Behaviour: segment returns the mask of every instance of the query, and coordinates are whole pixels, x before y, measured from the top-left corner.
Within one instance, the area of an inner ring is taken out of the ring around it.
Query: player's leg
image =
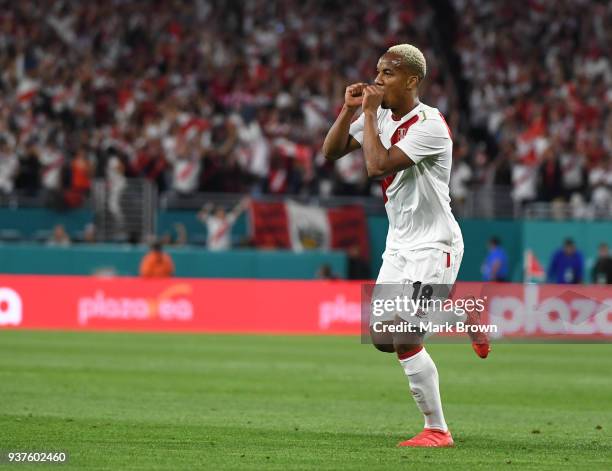
[[[396,253],[392,251],[386,251],[383,255],[383,262],[379,272],[373,292],[371,301],[372,305],[377,300],[391,299],[402,291],[403,275],[402,267]],[[370,327],[369,331],[371,340],[376,349],[382,352],[389,353],[395,353],[394,343],[392,334],[387,327],[394,324],[394,313],[385,312],[379,315],[372,307],[370,314]]]
[[[488,335],[484,332],[468,330],[468,335],[470,338],[474,352],[481,358],[486,359],[491,350],[490,343]],[[446,279],[444,282],[450,285],[454,285],[458,274],[463,254],[463,248],[458,248],[447,254],[448,260],[448,270],[445,275]],[[468,296],[468,299],[473,299],[475,306],[471,309],[466,309],[465,324],[469,326],[481,326],[481,313],[476,309],[474,296]]]
[[[408,380],[411,393],[419,409],[424,415],[424,431],[409,440],[402,442],[398,446],[431,447],[445,447],[453,445],[453,440],[445,421],[440,393],[438,372],[435,363],[423,345],[424,332],[407,332],[403,329],[399,329],[394,335],[394,343],[399,362]],[[443,263],[440,255],[442,251],[434,250],[408,253],[405,273],[409,280],[425,280],[429,283],[441,283],[443,270],[438,264]],[[395,322],[411,322],[416,326],[421,319],[415,316],[405,319],[397,318]],[[412,282],[408,282],[405,286],[413,286]]]
[[[422,447],[444,447],[453,446],[454,443],[444,417],[440,392],[438,372],[435,363],[425,348],[421,345],[412,350],[408,350],[403,354],[398,354],[399,361],[409,382],[411,394],[424,417],[424,430],[413,438],[397,444],[399,446]]]
[[[482,359],[486,359],[491,351],[490,341],[487,333],[477,330],[473,331],[468,329],[468,334],[470,338],[474,352]],[[466,309],[466,317],[465,324],[468,326],[481,326],[481,320],[480,313],[475,306],[471,309]],[[475,301],[474,295],[467,298]]]
[[[424,334],[409,334],[400,333],[395,335],[395,348],[399,362],[409,383],[410,391],[418,408],[423,413],[425,430],[440,432],[439,437],[444,446],[449,446],[450,434],[444,416],[439,386],[439,378],[436,366],[423,344]],[[415,446],[419,444],[409,444]]]
[[[370,328],[370,337],[373,344],[376,349],[382,352],[389,353],[394,353],[395,351],[392,334],[386,331],[380,332],[372,326]],[[394,324],[392,321],[384,321],[378,325],[383,326]]]

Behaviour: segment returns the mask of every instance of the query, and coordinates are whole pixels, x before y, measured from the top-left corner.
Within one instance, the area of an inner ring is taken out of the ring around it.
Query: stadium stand
[[[161,206],[198,208],[208,197],[201,192],[327,198],[338,196],[378,197],[379,185],[367,180],[359,152],[331,165],[319,153],[323,136],[340,105],[345,84],[373,77],[372,65],[385,47],[398,42],[413,42],[423,48],[428,59],[428,75],[422,99],[445,114],[455,137],[455,167],[451,189],[456,212],[468,216],[500,216],[609,218],[612,211],[612,139],[610,37],[611,6],[604,2],[529,2],[527,8],[517,3],[473,0],[392,2],[381,4],[363,1],[206,2],[139,2],[130,0],[107,2],[49,1],[5,2],[0,15],[0,204],[65,208],[81,207],[91,194],[95,181],[104,181],[110,213],[121,218],[122,195],[130,179],[148,179],[161,194]],[[542,48],[514,47],[537,42]]]

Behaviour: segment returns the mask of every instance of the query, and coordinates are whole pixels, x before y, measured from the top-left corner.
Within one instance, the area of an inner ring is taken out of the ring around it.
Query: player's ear
[[[417,87],[418,85],[419,80],[417,76],[410,76],[407,81],[406,84],[406,89],[412,89]]]

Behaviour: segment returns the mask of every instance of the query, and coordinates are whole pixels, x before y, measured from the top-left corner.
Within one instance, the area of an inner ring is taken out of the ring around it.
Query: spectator
[[[517,204],[522,205],[534,201],[537,195],[537,169],[534,164],[523,159],[516,158],[513,165],[511,178],[513,187],[512,192],[512,198]]]
[[[242,117],[234,116],[233,120],[238,130],[238,136],[240,145],[237,151],[237,156],[241,166],[246,169],[247,173],[251,175],[253,182],[252,190],[256,193],[264,191],[266,178],[269,172],[270,144],[264,134],[261,124],[256,118],[256,110],[252,107],[246,107],[243,111]]]
[[[48,240],[47,245],[51,246],[66,247],[71,246],[71,240],[65,229],[63,225],[59,224],[54,227],[50,240]]]
[[[65,161],[63,154],[55,145],[49,145],[43,147],[39,155],[39,160],[42,166],[41,173],[42,186],[45,192],[45,197],[47,204],[54,206],[61,205],[59,200],[62,183],[62,171]]]
[[[162,244],[158,242],[154,242],[151,246],[150,250],[143,258],[140,265],[140,276],[147,278],[164,278],[173,276],[175,271],[173,262],[170,256],[162,250]]]
[[[336,177],[335,194],[340,195],[353,196],[366,194],[368,183],[364,159],[361,152],[354,152],[334,162]]]
[[[607,243],[601,243],[599,247],[598,256],[592,271],[592,282],[598,284],[612,284],[612,257],[610,257]]]
[[[156,184],[159,191],[164,192],[166,188],[166,183],[164,177],[164,171],[167,169],[168,165],[159,139],[152,139],[137,152],[136,159],[133,165],[133,171],[136,176],[144,177],[150,180]]]
[[[96,227],[94,223],[88,223],[85,227],[83,233],[83,238],[82,242],[91,244],[96,243],[97,240]]]
[[[127,179],[125,173],[125,166],[120,157],[116,155],[112,155],[107,161],[106,172],[106,176],[108,183],[108,208],[114,220],[115,226],[118,230],[123,230],[124,226],[124,215],[122,207],[122,197],[127,185]]]
[[[240,215],[248,206],[249,200],[245,198],[232,210],[226,215],[224,207],[218,207],[213,213],[213,204],[208,204],[200,210],[197,216],[200,221],[207,227],[207,248],[214,251],[231,249],[231,231],[233,226]]]
[[[539,196],[540,201],[550,202],[555,200],[561,196],[562,192],[561,183],[562,185],[562,175],[561,166],[558,160],[555,152],[551,146],[543,154],[543,161],[538,170]]]
[[[38,150],[34,142],[30,141],[26,145],[24,153],[20,156],[19,171],[17,179],[17,187],[29,196],[35,196],[38,194],[41,184],[41,166],[38,155]]]
[[[172,183],[171,187],[174,193],[179,196],[187,196],[194,193],[198,188],[198,184],[201,168],[201,158],[200,149],[191,144],[182,140],[174,146],[174,149],[168,151],[166,155],[172,170]]]
[[[89,192],[91,187],[91,173],[92,175],[91,165],[87,158],[85,150],[81,148],[77,152],[70,165],[70,187],[65,193],[64,197],[65,201],[69,207],[77,207],[83,204],[84,199]]]
[[[286,159],[276,154],[272,158],[267,183],[267,192],[273,194],[283,194],[287,192],[289,179],[289,166]]]
[[[548,268],[548,281],[552,283],[565,284],[577,284],[582,282],[583,278],[583,259],[582,255],[576,248],[573,239],[566,239],[563,246],[554,253]]]
[[[10,194],[13,190],[16,176],[18,171],[18,160],[16,155],[11,150],[5,139],[0,138],[0,193]]]
[[[452,200],[453,210],[457,210],[461,214],[469,192],[469,187],[473,174],[470,165],[466,162],[468,149],[464,142],[461,142],[453,148],[453,166],[450,178],[450,195]]]
[[[582,157],[578,154],[572,151],[572,150],[561,154],[561,167],[562,187],[566,200],[571,202],[573,195],[577,194],[579,195],[583,194],[586,188],[587,176],[586,169]]]
[[[483,281],[504,282],[508,281],[509,271],[507,254],[501,246],[500,240],[496,237],[492,237],[489,242],[488,253],[482,266]]]
[[[595,212],[595,216],[610,216],[612,213],[612,158],[608,158],[599,164],[593,167],[589,175],[589,179],[592,190],[591,198],[593,206]]]
[[[174,231],[174,236],[169,232],[164,233],[161,238],[161,242],[165,245],[172,245],[178,247],[186,245],[188,241],[188,237],[187,230],[184,224],[180,223],[176,223],[173,225]]]

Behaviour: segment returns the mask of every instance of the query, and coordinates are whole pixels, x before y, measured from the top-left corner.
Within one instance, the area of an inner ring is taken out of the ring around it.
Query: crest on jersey
[[[397,129],[398,135],[398,141],[403,139],[406,135],[408,130],[407,127],[401,127]]]

